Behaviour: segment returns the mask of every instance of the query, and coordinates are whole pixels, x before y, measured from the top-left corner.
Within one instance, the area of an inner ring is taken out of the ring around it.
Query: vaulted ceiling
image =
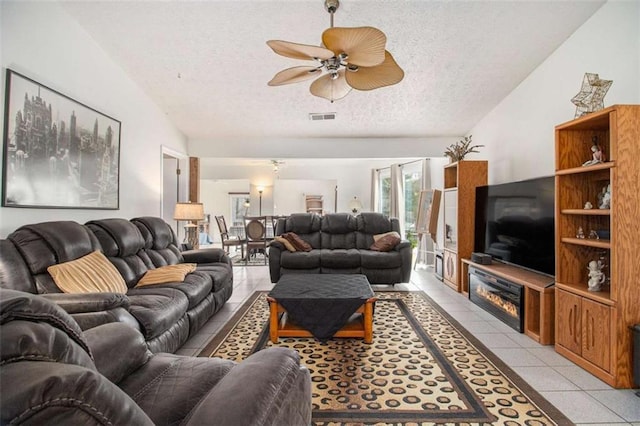
[[[322,32],[329,27],[329,14],[325,11],[323,0],[268,1],[264,0],[236,0],[232,1],[63,1],[63,6],[101,46],[157,104],[193,144],[247,138],[346,138],[463,136],[558,47],[602,5],[604,0],[526,1],[342,0],[335,16],[335,26],[374,26],[387,35],[387,47],[406,74],[399,84],[367,92],[353,91],[344,99],[333,103],[309,94],[310,81],[270,88],[267,83],[277,71],[306,63],[276,55],[265,43],[272,38],[319,46]],[[310,121],[308,113],[336,112],[336,119],[331,121]]]

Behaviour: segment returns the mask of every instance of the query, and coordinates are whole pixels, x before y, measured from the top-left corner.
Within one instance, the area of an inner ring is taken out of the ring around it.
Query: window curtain
[[[398,164],[393,164],[390,169],[391,173],[390,202],[390,217],[398,218],[400,225],[401,236],[404,238],[405,234],[405,218],[404,195],[404,187],[402,165]]]
[[[379,179],[380,173],[379,169],[372,169],[371,177],[372,181],[371,188],[371,198],[370,196],[371,202],[370,211],[375,212],[379,212],[380,190],[380,181]]]

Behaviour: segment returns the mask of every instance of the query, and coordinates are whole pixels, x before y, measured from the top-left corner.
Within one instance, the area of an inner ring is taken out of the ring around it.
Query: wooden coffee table
[[[373,314],[376,298],[366,276],[357,274],[284,274],[269,294],[267,298],[270,310],[270,338],[273,343],[277,343],[279,337],[317,337],[314,333],[300,323],[310,319],[306,317],[306,313],[322,326],[327,325],[331,326],[330,322],[336,319],[335,312],[340,314],[336,316],[349,319],[331,336],[341,338],[363,338],[365,343],[373,343]],[[291,316],[283,304],[294,308],[296,314],[301,321],[292,321]],[[331,315],[323,315],[323,306],[330,308]]]

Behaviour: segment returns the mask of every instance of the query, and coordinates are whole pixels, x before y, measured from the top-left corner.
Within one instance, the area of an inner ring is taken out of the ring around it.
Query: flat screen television
[[[554,221],[554,177],[550,176],[515,182],[477,187],[476,192],[475,251],[488,254],[493,258],[511,264],[553,276],[555,272]]]

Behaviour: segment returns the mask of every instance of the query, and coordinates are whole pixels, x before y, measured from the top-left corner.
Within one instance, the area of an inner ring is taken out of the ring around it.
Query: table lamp
[[[187,202],[183,203],[176,203],[174,214],[174,219],[178,221],[184,221],[188,222],[185,226],[185,241],[194,249],[199,249],[198,227],[197,222],[204,219],[205,215],[204,214],[203,203],[198,203]]]
[[[359,213],[362,209],[362,205],[360,201],[358,200],[356,196],[354,196],[353,201],[352,199],[349,203],[349,209],[353,215],[355,215]]]

